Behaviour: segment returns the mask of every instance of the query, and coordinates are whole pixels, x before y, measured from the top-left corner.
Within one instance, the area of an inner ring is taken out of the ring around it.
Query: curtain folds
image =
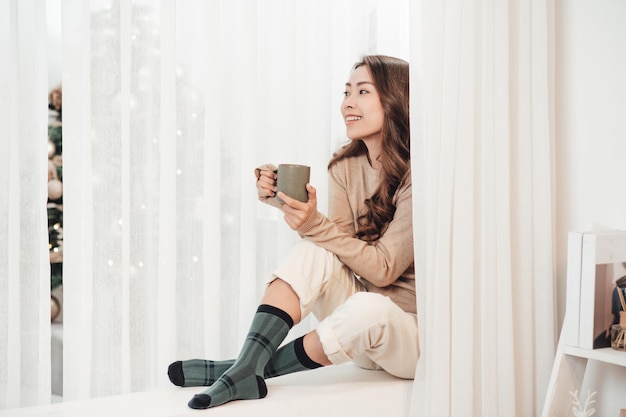
[[[0,206],[0,409],[33,405],[49,402],[51,397],[50,336],[50,267],[48,249],[48,224],[46,212],[47,192],[47,121],[47,96],[48,92],[47,71],[45,2],[34,0],[0,0],[0,48],[3,58],[0,62],[0,121],[3,131],[0,135]]]
[[[253,170],[262,163],[304,163],[312,166],[311,182],[318,190],[320,210],[327,208],[327,163],[346,135],[339,111],[343,88],[351,67],[361,54],[383,47],[386,54],[408,49],[408,39],[399,42],[371,29],[380,25],[378,2],[345,1],[295,2],[290,0],[254,1],[250,0],[204,1],[191,0],[133,1],[98,1],[68,0],[63,2],[65,223],[64,258],[64,399],[71,400],[143,390],[168,385],[166,370],[170,361],[195,357],[224,359],[236,356],[263,291],[265,279],[299,237],[284,223],[278,211],[257,202]],[[394,1],[395,8],[384,6],[388,27],[406,21],[407,1]],[[304,334],[310,322],[293,330]]]
[[[412,46],[412,62],[419,62],[422,91],[411,91],[420,115],[413,114],[415,199],[415,236],[424,236],[423,247],[416,247],[416,264],[418,268],[418,303],[423,357],[417,369],[413,409],[419,416],[539,416],[545,395],[555,344],[555,337],[552,180],[553,158],[553,2],[549,0],[517,1],[422,2],[411,12],[422,24],[411,27],[416,41]]]
[[[555,344],[553,250],[554,0],[462,0],[438,2],[378,1],[332,1],[252,0],[176,1],[64,0],[63,6],[64,184],[64,399],[73,400],[150,389],[169,384],[165,370],[172,360],[191,357],[228,358],[236,355],[263,290],[264,280],[298,238],[284,223],[278,212],[257,202],[252,168],[264,162],[311,164],[311,182],[318,190],[320,210],[327,206],[326,163],[346,135],[339,113],[342,89],[353,63],[364,53],[384,53],[410,59],[417,289],[422,357],[417,366],[411,416],[538,416],[545,395]],[[47,104],[45,6],[42,0],[0,0],[0,50],[8,59],[0,60],[0,121],[6,130],[0,137],[0,187],[8,197],[0,199],[0,245],[0,409],[50,402],[50,333],[46,201],[46,111]],[[302,334],[311,322],[293,331]]]

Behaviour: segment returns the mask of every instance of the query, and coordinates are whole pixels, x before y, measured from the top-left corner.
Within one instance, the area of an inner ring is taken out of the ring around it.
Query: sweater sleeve
[[[399,189],[396,194],[396,210],[393,218],[383,236],[377,241],[371,244],[355,237],[355,226],[354,211],[350,206],[350,201],[347,187],[345,182],[331,170],[330,174],[329,195],[329,207],[330,219],[319,212],[314,213],[298,230],[300,234],[337,255],[339,259],[360,276],[375,286],[382,287],[390,285],[408,269],[413,263],[412,203],[412,190],[410,180]]]

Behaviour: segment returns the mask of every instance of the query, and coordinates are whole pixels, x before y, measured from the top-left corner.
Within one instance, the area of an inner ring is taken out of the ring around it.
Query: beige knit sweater
[[[368,291],[380,293],[389,297],[405,311],[416,314],[416,307],[412,218],[412,190],[410,178],[397,192],[395,197],[396,211],[393,219],[382,237],[372,244],[354,237],[358,226],[357,219],[359,214],[364,208],[364,200],[373,194],[379,183],[379,171],[372,168],[368,161],[365,155],[357,157],[345,158],[329,169],[329,208],[327,216],[317,211],[296,231],[303,237],[332,252],[359,277]],[[259,199],[276,207],[281,206],[275,198],[259,194]],[[272,164],[257,168],[257,177],[260,169],[276,169]]]

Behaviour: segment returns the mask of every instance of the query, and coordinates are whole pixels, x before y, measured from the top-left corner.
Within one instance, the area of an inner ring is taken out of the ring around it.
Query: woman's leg
[[[275,280],[283,281],[297,296],[300,310],[299,321],[312,312],[320,321],[332,313],[336,307],[344,303],[349,297],[358,292],[365,291],[365,287],[356,279],[352,271],[332,253],[320,247],[308,240],[303,239],[294,247],[285,261],[273,273],[268,282],[268,289]],[[294,320],[298,318],[297,313],[293,313]],[[295,309],[295,304],[290,307]],[[280,299],[274,302],[279,303]]]
[[[303,343],[304,349],[308,356],[314,361],[322,365],[323,366],[327,366],[332,364],[325,352],[322,345],[318,334],[316,330],[313,330],[305,335]]]
[[[417,319],[415,314],[405,312],[388,298],[380,294],[363,292],[351,297],[318,325],[317,332],[326,355],[333,364],[338,364],[353,360],[357,365],[367,368],[380,368],[397,377],[409,379],[413,378],[419,354]]]
[[[289,284],[281,279],[276,279],[269,283],[260,304],[267,304],[279,308],[287,313],[292,318],[294,325],[300,322],[301,318],[300,302],[298,296]]]
[[[263,378],[270,378],[296,372],[313,369],[331,364],[324,352],[317,333],[315,330],[281,347],[272,357],[265,367]],[[183,361],[177,361],[171,364],[168,369],[168,375],[172,383],[180,387],[203,386],[210,386],[235,363],[234,359],[218,361],[199,359],[191,359]]]
[[[214,361],[199,359],[188,360],[174,362],[168,366],[168,375],[171,382],[176,385],[185,387],[194,386],[212,386],[221,375],[234,365],[235,360]],[[294,324],[300,323],[301,316],[299,298],[289,284],[280,279],[274,279],[267,287],[261,304],[274,306],[286,312],[291,318]],[[270,360],[269,369],[265,370],[263,378],[282,375],[282,362],[291,362],[294,351],[285,349],[280,351]]]
[[[321,366],[330,364],[321,347],[317,333],[313,331],[302,338],[297,339],[279,349],[272,357],[264,369],[263,378],[268,378],[309,369],[314,369]],[[168,369],[168,376],[173,384],[184,387],[195,386],[212,386],[222,374],[235,364],[235,360],[216,361],[197,359],[183,361],[177,361],[171,364]],[[275,279],[268,286],[261,304],[274,306],[286,312],[296,325],[300,320],[301,315],[299,298],[288,283],[280,279]]]
[[[248,399],[263,398],[268,393],[263,377],[268,374],[273,376],[305,369],[310,369],[323,365],[310,357],[304,348],[305,338],[300,338],[283,347],[280,352],[275,352],[293,324],[298,322],[315,307],[318,314],[328,314],[338,304],[355,292],[363,289],[362,285],[356,280],[349,269],[343,265],[335,255],[306,240],[302,240],[292,251],[286,260],[274,274],[268,285],[241,352],[234,364],[209,388],[191,399],[188,405],[192,408],[207,408],[216,406],[235,399]],[[297,358],[299,363],[292,367],[287,360],[277,360],[292,357]],[[316,341],[315,336],[309,336],[307,343]],[[320,351],[312,351],[312,355],[317,355]],[[272,367],[271,372],[266,371],[266,367]]]
[[[188,406],[195,409],[203,409],[217,406],[233,400],[242,399],[253,399],[264,398],[267,394],[267,389],[263,376],[265,367],[284,339],[293,325],[293,321],[287,313],[279,308],[262,303],[257,310],[240,353],[234,364],[206,390],[196,395],[189,401]]]

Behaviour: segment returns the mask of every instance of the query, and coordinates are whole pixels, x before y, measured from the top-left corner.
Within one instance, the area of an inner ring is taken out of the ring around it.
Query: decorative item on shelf
[[[614,293],[617,293],[617,297],[619,300],[619,319],[617,324],[613,324],[611,328],[611,347],[615,350],[626,351],[626,302],[624,294],[624,289],[618,284],[615,288]]]
[[[589,417],[595,414],[595,409],[590,407],[596,400],[592,398],[596,395],[596,391],[588,393],[584,406],[582,405],[578,396],[578,390],[577,390],[573,392],[571,391],[569,392],[573,399],[571,402],[573,406],[572,411],[574,417]]]

